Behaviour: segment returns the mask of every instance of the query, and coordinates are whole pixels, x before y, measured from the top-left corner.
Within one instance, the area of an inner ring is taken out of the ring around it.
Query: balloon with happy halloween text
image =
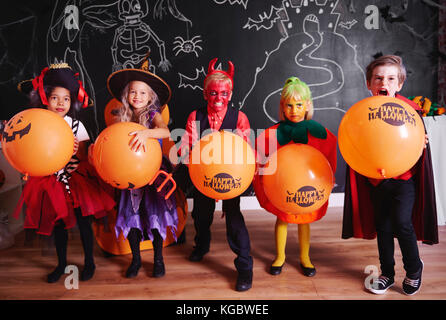
[[[422,153],[425,142],[425,135],[424,126],[421,118],[411,106],[402,100],[393,97],[373,96],[364,99],[354,104],[346,113],[341,121],[338,132],[338,138],[340,151],[347,164],[355,171],[367,177],[377,179],[388,179],[403,174],[415,165]]]

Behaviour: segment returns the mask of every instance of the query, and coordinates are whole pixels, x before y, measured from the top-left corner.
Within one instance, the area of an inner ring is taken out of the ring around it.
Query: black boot
[[[237,279],[236,287],[236,291],[245,291],[249,290],[252,286],[252,282],[253,274],[252,270],[248,270],[250,271],[239,271]]]
[[[128,278],[132,278],[137,276],[138,272],[141,267],[140,246],[141,238],[142,240],[142,235],[139,229],[133,228],[132,228],[129,233],[127,238],[129,242],[133,256],[132,261],[129,267],[126,272],[126,277]]]
[[[64,273],[67,263],[66,257],[67,253],[68,232],[65,228],[65,224],[61,222],[57,224],[54,228],[54,233],[55,245],[58,258],[58,264],[56,268],[47,276],[47,282],[52,283],[57,282]]]
[[[153,277],[157,278],[165,275],[165,266],[163,260],[162,247],[163,249],[163,240],[157,229],[151,229],[154,238],[152,242],[154,251],[154,262],[153,273]]]

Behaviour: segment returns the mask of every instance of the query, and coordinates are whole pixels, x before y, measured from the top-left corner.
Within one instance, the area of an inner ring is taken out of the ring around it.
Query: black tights
[[[129,242],[134,260],[140,261],[140,243],[142,238],[142,234],[140,230],[136,228],[131,228],[127,238]],[[151,229],[154,238],[152,242],[154,251],[154,261],[158,260],[163,261],[162,247],[163,249],[163,240],[157,229]]]
[[[74,209],[80,233],[80,236],[84,252],[84,256],[85,266],[94,266],[93,250],[93,246],[94,242],[93,233],[91,226],[90,217],[83,217],[80,208],[76,208]],[[67,254],[68,232],[65,228],[65,224],[61,221],[55,225],[54,230],[55,242],[56,250],[58,258],[58,267],[65,267],[67,264]]]

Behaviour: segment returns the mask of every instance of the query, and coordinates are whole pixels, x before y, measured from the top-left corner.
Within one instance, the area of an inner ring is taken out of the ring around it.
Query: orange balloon
[[[5,127],[2,137],[2,147],[5,157],[12,166],[18,171],[26,175],[33,176],[45,176],[53,174],[64,167],[72,157],[74,148],[74,135],[68,123],[60,116],[54,112],[45,109],[35,108],[31,108],[17,114],[9,120]]]
[[[205,136],[194,146],[191,152],[189,168],[189,173],[194,186],[202,193],[208,197],[218,200],[222,200],[234,198],[243,193],[250,185],[254,176],[255,170],[255,155],[250,145],[241,137],[233,133],[225,131],[219,131]]]
[[[334,184],[333,172],[328,161],[320,151],[313,147],[303,144],[289,144],[280,148],[269,157],[268,166],[272,166],[270,162],[275,161],[275,165],[276,169],[273,174],[263,175],[263,183],[266,196],[275,207],[287,214],[305,214],[313,212],[322,207],[328,199]]]
[[[402,100],[391,97],[376,96],[366,98],[356,103],[346,112],[339,126],[338,135],[340,152],[347,163],[352,169],[364,176],[377,179],[391,178],[403,174],[415,165],[423,152],[425,137],[424,125],[421,118],[411,106]]]
[[[109,126],[120,121],[118,117],[119,110],[123,104],[118,100],[114,98],[107,103],[107,104],[104,110],[104,117],[106,126]],[[161,108],[162,110],[161,114],[163,121],[166,125],[168,125],[170,117],[169,108],[167,104]]]
[[[113,97],[107,104],[105,108],[104,113],[105,122],[106,126],[110,126],[110,125],[121,121],[119,119],[118,116],[120,107],[121,109],[122,104],[121,102],[114,98]]]
[[[148,139],[146,151],[140,150],[138,152],[132,151],[129,145],[131,139],[130,132],[145,129],[145,127],[139,124],[131,122],[120,122],[107,127],[97,138],[93,150],[93,163],[98,173],[104,181],[117,188],[122,189],[134,189],[142,187],[149,183],[161,166],[162,155],[160,145],[157,139]]]

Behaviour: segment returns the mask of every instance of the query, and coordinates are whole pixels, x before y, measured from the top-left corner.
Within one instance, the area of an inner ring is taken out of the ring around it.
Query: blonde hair
[[[398,78],[399,84],[405,83],[404,82],[406,78],[406,70],[401,57],[400,56],[392,55],[384,55],[379,57],[373,61],[367,66],[366,71],[366,79],[369,84],[371,80],[373,75],[373,71],[376,67],[386,65],[392,66],[396,66],[399,70],[398,74]]]
[[[232,81],[229,77],[224,74],[220,72],[217,72],[210,75],[205,79],[204,84],[203,91],[205,91],[210,82],[215,81],[224,81],[230,84],[231,88],[231,90],[233,89],[232,85],[233,85]]]
[[[122,106],[118,115],[121,122],[135,122],[145,126],[145,127],[149,128],[150,126],[149,112],[153,110],[160,112],[160,104],[159,99],[157,95],[148,84],[150,99],[149,103],[140,114],[139,117],[136,116],[133,109],[130,105],[128,101],[128,94],[131,81],[125,87],[122,92],[121,97]]]
[[[311,120],[314,112],[312,100],[311,92],[307,84],[296,77],[289,77],[286,81],[281,93],[280,103],[279,110],[279,116],[280,120],[285,120],[285,118],[283,110],[283,106],[285,102],[292,98],[311,102],[307,106],[307,111],[305,116],[305,120]]]

